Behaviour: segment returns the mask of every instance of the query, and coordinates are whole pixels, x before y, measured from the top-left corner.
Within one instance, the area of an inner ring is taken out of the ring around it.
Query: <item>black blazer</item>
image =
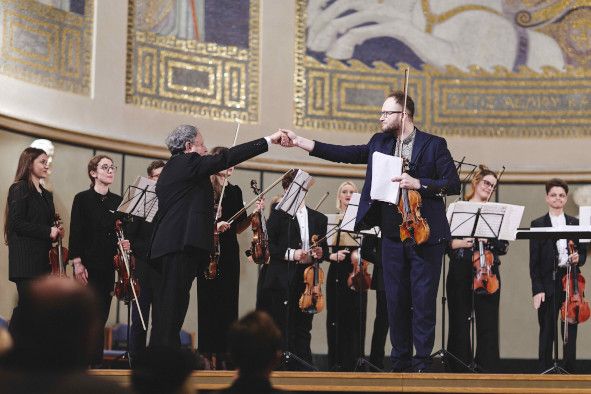
[[[42,194],[38,193],[35,189],[31,189],[26,181],[15,182],[10,186],[7,199],[8,207],[8,236],[9,262],[9,279],[14,282],[20,279],[37,277],[50,272],[48,253],[51,247],[50,231],[53,225],[55,212],[52,194],[41,186]]]
[[[451,239],[443,198],[437,194],[453,195],[460,193],[460,181],[445,139],[416,129],[415,137],[409,171],[410,175],[420,180],[421,186],[420,193],[423,199],[421,210],[422,215],[427,221],[430,227],[430,237],[427,244],[439,243]],[[395,143],[395,139],[392,134],[380,132],[373,135],[368,144],[345,146],[328,144],[316,141],[311,155],[335,162],[367,165],[366,176],[360,199],[355,228],[360,229],[381,225],[379,205],[372,201],[370,195],[372,179],[372,158],[374,151],[392,155]],[[382,234],[387,233],[389,229],[382,229]]]
[[[273,208],[267,222],[267,226],[270,252],[271,257],[263,283],[263,289],[272,289],[288,291],[291,283],[296,273],[300,275],[306,267],[306,265],[284,260],[287,248],[296,249],[302,248],[301,236],[298,223],[297,218],[293,218],[282,211],[278,211]],[[328,218],[324,214],[307,207],[308,217],[308,229],[310,237],[315,234],[322,238],[326,235]],[[328,258],[328,247],[325,240],[321,245],[323,249],[323,260]],[[303,281],[303,278],[298,278],[299,282]]]
[[[532,239],[530,242],[530,274],[532,285],[532,294],[535,295],[544,291],[547,297],[554,294],[555,285],[553,283],[552,277],[554,266],[554,261],[558,253],[556,245],[556,240],[551,239],[541,240]],[[536,219],[531,222],[531,227],[552,227],[551,219],[548,213],[545,215]],[[579,254],[579,260],[578,267],[584,265],[586,258],[586,249],[585,245],[581,246],[578,239],[574,239],[575,247]],[[578,225],[580,220],[565,214],[566,225]],[[566,270],[560,267],[557,279],[561,280]]]
[[[201,249],[208,252],[212,250],[214,217],[213,206],[213,190],[209,176],[267,151],[269,145],[263,137],[253,141],[241,144],[215,155],[200,156],[196,153],[182,153],[173,155],[163,169],[156,185],[156,191],[159,207],[153,233],[148,257],[152,259],[158,258],[170,253],[194,249]]]

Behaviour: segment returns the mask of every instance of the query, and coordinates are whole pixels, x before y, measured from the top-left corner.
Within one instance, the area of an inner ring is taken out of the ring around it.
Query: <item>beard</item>
[[[381,126],[382,132],[396,136],[399,134],[401,125],[399,124],[401,123],[394,123],[388,124],[382,123]]]

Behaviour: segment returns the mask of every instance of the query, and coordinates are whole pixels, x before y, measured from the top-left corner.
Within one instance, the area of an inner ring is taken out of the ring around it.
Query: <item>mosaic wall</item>
[[[295,124],[306,128],[365,132],[375,130],[384,96],[390,91],[402,88],[405,66],[410,68],[409,93],[417,103],[416,123],[428,131],[446,135],[504,136],[574,136],[591,135],[591,0],[392,0],[370,1],[340,0],[297,0]]]
[[[83,95],[90,95],[90,77],[92,50],[93,16],[93,0],[1,0],[0,5],[0,73],[37,84]]]
[[[259,0],[130,0],[129,12],[127,80],[126,102],[141,106],[197,115],[213,119],[230,120],[240,119],[245,122],[258,122],[259,26]]]

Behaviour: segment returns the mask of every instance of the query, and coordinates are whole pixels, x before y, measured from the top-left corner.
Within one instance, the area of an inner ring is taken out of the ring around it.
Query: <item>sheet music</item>
[[[158,201],[155,190],[156,185],[156,181],[152,180],[146,177],[137,176],[133,184],[128,187],[127,192],[124,196],[122,202],[117,210],[121,212],[128,213],[134,216],[144,218],[146,222],[152,222],[155,215],[158,210]]]
[[[372,182],[370,194],[371,199],[396,204],[398,203],[399,193],[399,182],[392,182],[391,179],[396,176],[400,176],[402,172],[402,166],[403,160],[400,158],[378,152],[374,152],[372,156]]]
[[[350,200],[344,215],[342,223],[342,228],[341,226],[342,231],[351,232],[355,232],[354,228],[355,226],[357,213],[360,200],[360,193],[353,193]]]
[[[498,203],[478,203],[463,201],[450,204],[447,213],[448,220],[453,237],[465,237],[498,238],[501,240],[511,241],[516,239],[516,235],[524,210],[524,206]],[[475,226],[474,225],[477,216],[478,210],[480,210],[480,216]]]
[[[304,171],[298,170],[292,182],[278,203],[275,209],[284,211],[291,216],[295,216],[297,210],[302,203],[313,181],[311,176]]]
[[[591,226],[591,206],[580,206],[579,211],[579,225],[582,226]],[[587,243],[591,242],[591,239],[580,239],[579,242],[586,243]]]

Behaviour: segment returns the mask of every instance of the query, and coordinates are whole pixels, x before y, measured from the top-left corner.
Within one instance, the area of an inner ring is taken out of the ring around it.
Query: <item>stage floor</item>
[[[273,384],[278,388],[289,391],[322,392],[402,392],[427,393],[591,393],[591,375],[545,375],[523,374],[456,374],[444,373],[422,374],[400,373],[352,373],[318,372],[274,372],[272,376]],[[190,378],[194,388],[200,390],[215,390],[227,387],[232,381],[235,375],[234,371],[195,371]],[[101,376],[128,386],[131,372],[127,370],[92,370],[90,374]]]

